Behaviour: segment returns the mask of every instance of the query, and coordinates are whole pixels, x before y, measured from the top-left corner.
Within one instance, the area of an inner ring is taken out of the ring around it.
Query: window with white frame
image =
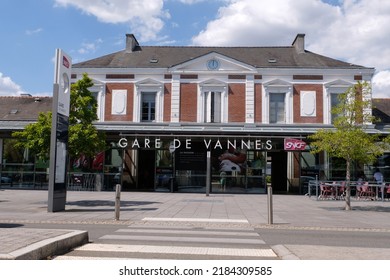
[[[210,79],[200,84],[198,94],[197,106],[198,110],[198,114],[197,121],[201,123],[226,123],[228,118],[228,100],[227,87],[225,83],[214,79]]]
[[[141,121],[144,122],[151,122],[155,121],[156,105],[156,92],[142,92],[141,95]]]
[[[222,110],[221,108],[222,104],[221,100],[222,100],[220,91],[208,91],[204,92],[204,122],[216,123],[220,123],[222,119]]]
[[[139,82],[135,85],[133,113],[133,118],[134,122],[162,122],[163,118],[163,110],[164,102],[163,85],[157,81],[150,79],[146,79]]]
[[[331,108],[329,109],[333,110],[332,109],[340,104],[339,95],[338,93],[331,93],[330,96],[331,97],[330,100],[330,104]],[[335,119],[340,115],[337,115],[333,113],[331,113],[331,123],[333,124]]]
[[[269,104],[269,122],[272,123],[286,123],[285,102],[285,93],[270,93]]]

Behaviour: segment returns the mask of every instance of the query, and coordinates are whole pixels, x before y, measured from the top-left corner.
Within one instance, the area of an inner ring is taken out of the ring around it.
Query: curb
[[[0,260],[39,260],[46,259],[54,255],[64,254],[74,248],[85,244],[89,242],[88,231],[80,231],[76,230],[59,236],[43,240],[22,248],[6,254],[0,254]]]
[[[283,260],[300,260],[300,258],[294,254],[288,249],[283,245],[275,245],[270,248]]]

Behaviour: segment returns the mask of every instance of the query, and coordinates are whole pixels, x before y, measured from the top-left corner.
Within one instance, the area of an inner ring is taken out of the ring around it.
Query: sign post
[[[50,151],[49,181],[48,194],[48,212],[55,212],[65,210],[67,181],[68,135],[69,122],[70,100],[70,87],[71,65],[71,59],[66,53],[57,48],[56,53],[55,75],[54,79],[53,92],[52,121]]]

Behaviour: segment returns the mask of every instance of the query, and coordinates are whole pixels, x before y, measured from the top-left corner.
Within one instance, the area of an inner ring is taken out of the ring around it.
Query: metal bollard
[[[211,156],[211,152],[209,151],[207,151],[207,165],[206,184],[206,196],[209,196],[210,192],[211,176],[211,164],[210,160]]]
[[[268,224],[273,224],[273,211],[272,194],[272,187],[270,186],[268,186],[267,189],[268,206]]]
[[[119,220],[120,216],[120,201],[121,185],[119,184],[116,185],[115,200],[115,220]]]

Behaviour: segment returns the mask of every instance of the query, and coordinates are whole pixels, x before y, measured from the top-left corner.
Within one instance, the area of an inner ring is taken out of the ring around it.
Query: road
[[[89,238],[91,243],[57,258],[60,259],[101,258],[130,258],[185,259],[260,259],[277,260],[281,257],[274,255],[276,247],[282,245],[296,253],[301,259],[337,259],[340,254],[340,250],[344,250],[351,259],[364,259],[366,250],[378,250],[379,254],[384,259],[390,259],[390,245],[388,241],[389,235],[388,231],[355,229],[343,230],[337,229],[333,230],[294,228],[267,228],[238,227],[228,228],[221,225],[217,227],[208,227],[204,225],[196,227],[178,223],[174,225],[170,224],[165,225],[149,223],[145,225],[141,224],[105,224],[101,223],[81,224],[48,224],[25,224],[24,227],[68,229],[74,229],[85,230],[89,232]],[[207,252],[206,248],[214,248],[214,254]],[[140,246],[147,246],[143,249],[139,250]],[[364,255],[356,257],[356,253]],[[198,249],[198,253],[193,252]],[[226,253],[229,249],[231,253]]]

